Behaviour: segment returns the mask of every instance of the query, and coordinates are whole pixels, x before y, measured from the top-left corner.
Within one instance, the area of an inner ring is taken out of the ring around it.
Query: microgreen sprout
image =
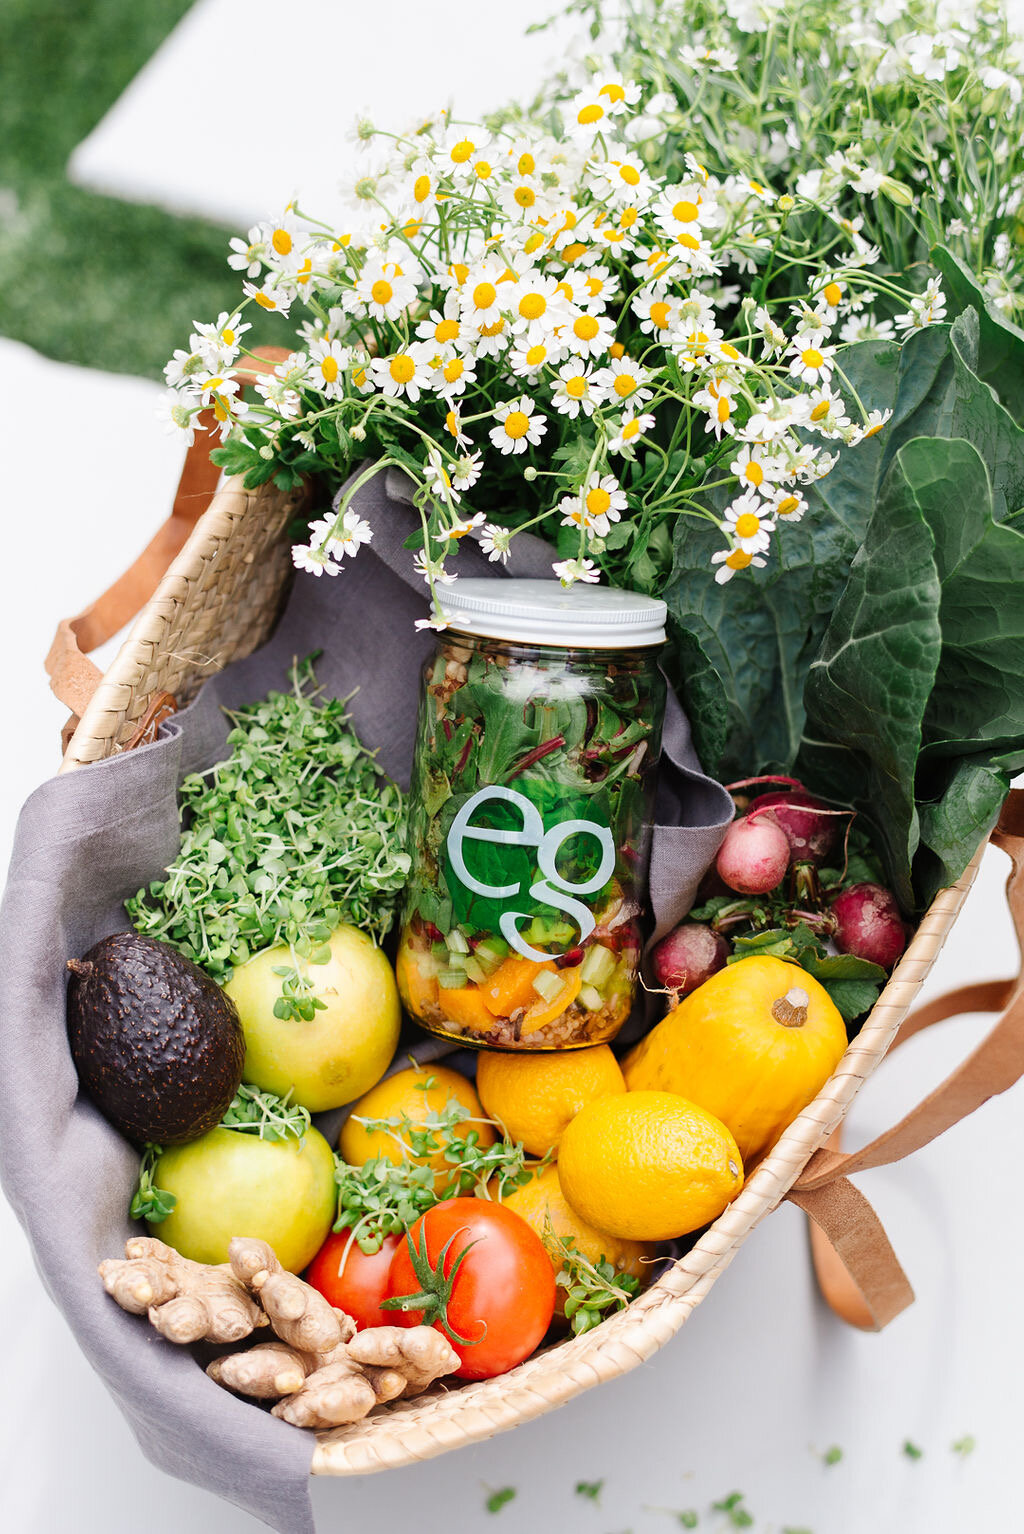
[[[514,1487],[504,1487],[489,1494],[485,1503],[486,1510],[490,1513],[497,1513],[517,1495]]]
[[[594,1481],[580,1481],[575,1484],[575,1491],[576,1495],[598,1503],[604,1483],[604,1479]]]
[[[565,1291],[564,1312],[576,1335],[594,1328],[610,1313],[626,1307],[639,1291],[639,1280],[633,1275],[617,1271],[613,1264],[602,1257],[596,1262],[589,1261],[579,1250],[573,1238],[556,1233],[549,1219],[545,1223],[543,1239],[550,1253],[562,1257],[562,1267],[556,1277],[556,1284]]]
[[[833,1445],[822,1454],[822,1461],[825,1466],[830,1467],[840,1462],[843,1456],[843,1451],[839,1446]]]
[[[952,1452],[962,1457],[966,1457],[972,1453],[976,1446],[976,1441],[974,1437],[970,1435],[965,1436],[953,1442],[951,1446]]]
[[[301,1142],[310,1126],[312,1120],[308,1110],[290,1101],[291,1091],[283,1097],[241,1083],[221,1122],[222,1127],[255,1135],[262,1140],[274,1143],[291,1137]]]
[[[904,1443],[902,1447],[902,1452],[907,1458],[915,1461],[919,1460],[923,1457],[924,1451],[917,1445],[908,1439]]]
[[[134,1220],[145,1220],[151,1224],[160,1223],[172,1213],[177,1203],[176,1195],[156,1187],[153,1181],[153,1175],[156,1164],[163,1150],[161,1145],[149,1143],[145,1146],[141,1162],[137,1186],[130,1205],[130,1217]]]
[[[744,1493],[734,1492],[724,1498],[711,1504],[712,1511],[725,1514],[731,1527],[736,1528],[748,1528],[753,1526],[753,1516],[744,1505]]]

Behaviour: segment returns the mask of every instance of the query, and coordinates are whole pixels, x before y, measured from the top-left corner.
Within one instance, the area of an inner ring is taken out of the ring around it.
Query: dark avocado
[[[240,1083],[246,1044],[234,1003],[206,973],[167,944],[132,932],[121,932],[99,941],[82,959],[68,960],[70,978],[67,1007],[70,1046],[82,1089],[116,1128],[132,1141],[170,1146],[196,1138],[220,1123]]]

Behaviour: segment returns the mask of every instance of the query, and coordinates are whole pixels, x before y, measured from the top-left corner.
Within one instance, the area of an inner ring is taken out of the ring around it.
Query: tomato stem
[[[419,1233],[419,1246],[414,1242],[411,1231],[405,1233],[409,1254],[415,1277],[422,1287],[418,1293],[390,1297],[381,1302],[381,1308],[422,1312],[422,1325],[432,1325],[436,1320],[449,1339],[464,1346],[473,1346],[484,1340],[487,1328],[483,1321],[483,1335],[477,1339],[465,1338],[455,1331],[448,1319],[448,1310],[458,1272],[471,1249],[481,1238],[468,1242],[453,1260],[449,1273],[445,1271],[445,1262],[454,1241],[467,1227],[454,1231],[442,1247],[436,1264],[432,1264],[427,1249],[425,1228],[421,1225]]]

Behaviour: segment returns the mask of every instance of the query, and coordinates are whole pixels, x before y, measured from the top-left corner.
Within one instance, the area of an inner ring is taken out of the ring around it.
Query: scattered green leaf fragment
[[[730,1526],[734,1528],[749,1528],[753,1526],[754,1520],[753,1516],[743,1504],[745,1499],[743,1494],[739,1492],[734,1492],[721,1500],[711,1504],[712,1511],[723,1513],[727,1516]]]
[[[813,1534],[813,1531],[806,1527],[784,1526],[781,1531],[781,1534]]]
[[[595,1502],[599,1501],[601,1491],[604,1484],[603,1479],[591,1482],[581,1481],[575,1484],[575,1494]]]
[[[966,1457],[972,1453],[976,1447],[976,1439],[971,1435],[967,1435],[953,1442],[951,1446],[952,1451],[962,1457]]]
[[[823,1463],[827,1466],[831,1466],[840,1462],[843,1457],[843,1451],[839,1446],[833,1445],[826,1450],[822,1457]]]
[[[517,1493],[515,1488],[505,1487],[491,1493],[486,1500],[485,1505],[488,1512],[497,1513],[509,1502],[514,1499]]]
[[[904,1442],[902,1450],[903,1454],[909,1459],[917,1461],[923,1457],[924,1451],[909,1439]]]
[[[699,1516],[696,1510],[692,1509],[688,1509],[678,1512],[678,1521],[681,1526],[688,1529],[693,1529],[697,1527],[699,1522]]]

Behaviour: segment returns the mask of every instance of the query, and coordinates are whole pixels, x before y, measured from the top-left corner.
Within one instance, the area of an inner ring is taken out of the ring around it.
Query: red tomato
[[[552,1321],[556,1292],[553,1266],[540,1239],[519,1215],[499,1204],[469,1196],[442,1201],[418,1219],[393,1256],[389,1278],[389,1300],[407,1297],[424,1308],[393,1308],[388,1312],[393,1321],[408,1327],[430,1323],[447,1337],[463,1362],[455,1374],[466,1379],[483,1379],[505,1373],[535,1351]],[[424,1293],[434,1296],[432,1306],[423,1306]]]
[[[372,1255],[364,1254],[354,1241],[349,1247],[351,1232],[346,1229],[328,1236],[307,1270],[306,1281],[324,1295],[330,1304],[351,1316],[359,1329],[395,1324],[395,1316],[380,1309],[380,1301],[387,1296],[389,1269],[396,1250],[403,1238],[397,1235],[385,1237],[380,1250]]]

